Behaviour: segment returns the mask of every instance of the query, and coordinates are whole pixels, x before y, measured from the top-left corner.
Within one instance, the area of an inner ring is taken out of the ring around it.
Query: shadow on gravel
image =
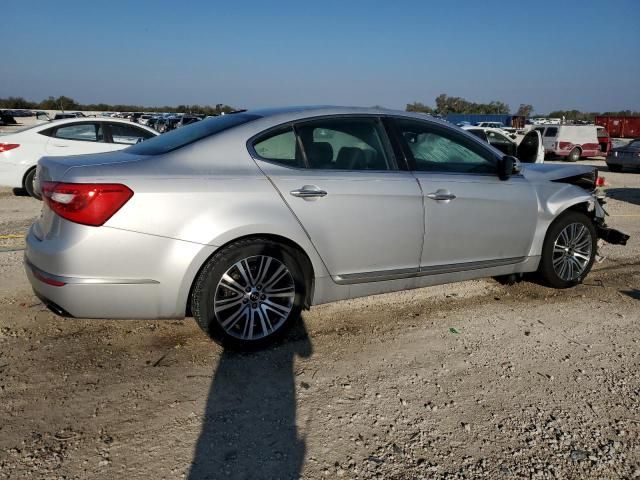
[[[309,357],[312,353],[312,347],[302,320],[287,337],[282,344],[268,350],[250,353],[223,352],[212,382],[206,406],[204,419],[188,478],[194,480],[229,478],[234,479],[282,479],[299,478],[305,455],[305,440],[299,437],[296,425],[296,402],[294,361],[296,356]]]
[[[610,188],[605,191],[607,197],[637,205],[640,205],[640,188]]]
[[[639,300],[640,300],[640,290],[636,289],[633,289],[629,290],[623,290],[620,292],[634,299]]]

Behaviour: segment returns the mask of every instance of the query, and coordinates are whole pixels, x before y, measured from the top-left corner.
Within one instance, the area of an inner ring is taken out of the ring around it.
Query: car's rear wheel
[[[581,151],[578,147],[574,147],[571,151],[567,157],[566,156],[567,161],[571,162],[575,162],[579,160],[581,155]]]
[[[607,166],[610,172],[621,172],[623,169],[622,165],[620,165],[608,164]]]
[[[303,271],[295,253],[288,247],[266,238],[240,240],[226,247],[208,260],[198,277],[193,291],[191,309],[198,324],[214,341],[228,348],[247,350],[261,347],[281,337],[289,326],[299,317],[304,300],[305,281]]]
[[[597,249],[597,236],[592,220],[581,212],[567,212],[554,221],[549,228],[544,242],[539,269],[539,273],[548,285],[555,288],[566,288],[574,286],[582,282],[591,269],[594,261]]]
[[[24,178],[23,186],[28,195],[41,201],[41,196],[36,193],[35,188],[35,182],[36,168],[32,168],[32,169],[28,171]]]

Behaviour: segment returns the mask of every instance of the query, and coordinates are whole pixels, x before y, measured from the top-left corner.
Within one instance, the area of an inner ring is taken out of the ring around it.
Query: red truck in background
[[[640,116],[595,116],[595,123],[596,125],[605,127],[611,138],[636,138],[640,137]]]

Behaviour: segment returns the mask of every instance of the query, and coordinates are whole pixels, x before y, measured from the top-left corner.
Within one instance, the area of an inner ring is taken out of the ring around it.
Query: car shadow
[[[621,294],[622,293],[636,300],[640,300],[640,290],[636,289],[633,289],[629,290],[621,290]]]
[[[610,188],[605,191],[606,197],[633,204],[640,205],[640,188]]]
[[[195,480],[227,478],[232,479],[296,479],[300,477],[306,449],[304,438],[300,438],[296,425],[296,397],[294,363],[296,356],[309,357],[312,353],[312,347],[302,320],[290,332],[282,343],[267,350],[249,353],[241,353],[224,350],[220,359],[209,391],[201,432],[197,442],[188,479]]]

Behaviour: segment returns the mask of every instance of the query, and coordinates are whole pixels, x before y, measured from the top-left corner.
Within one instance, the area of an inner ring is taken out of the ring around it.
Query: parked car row
[[[40,124],[0,136],[0,186],[22,189],[35,198],[39,197],[34,188],[37,161],[44,155],[57,157],[93,153],[109,152],[122,149],[158,135],[156,131],[145,126],[132,124],[126,120],[99,118],[69,118]]]
[[[204,115],[178,115],[173,114],[169,115],[165,115],[151,116],[145,119],[139,121],[156,130],[160,133],[164,133],[199,121],[203,119]]]
[[[519,144],[515,138],[502,129],[498,128],[474,126],[463,127],[464,130],[487,142],[505,154],[517,157],[522,163],[543,163],[544,159],[545,153],[540,132],[536,130],[532,130],[525,134]]]

